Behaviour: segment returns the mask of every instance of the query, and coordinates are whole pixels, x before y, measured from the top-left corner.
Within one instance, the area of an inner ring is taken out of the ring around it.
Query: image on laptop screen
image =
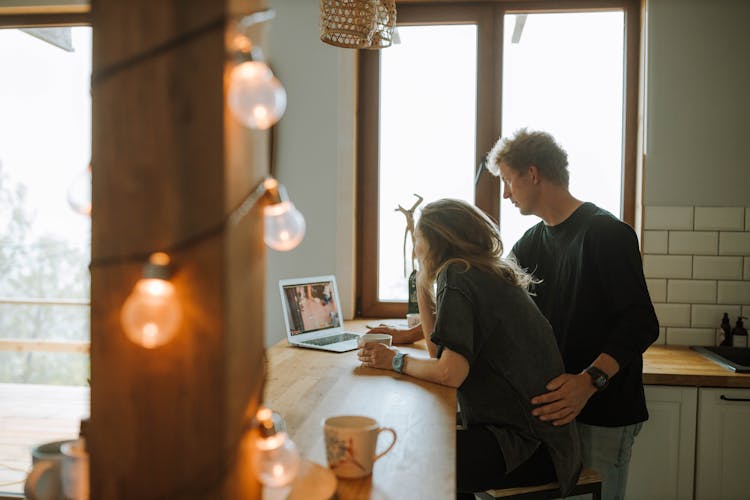
[[[283,286],[286,302],[285,313],[287,317],[291,335],[295,335],[333,328],[340,327],[340,319],[338,305],[335,300],[334,287],[332,281],[317,282]]]

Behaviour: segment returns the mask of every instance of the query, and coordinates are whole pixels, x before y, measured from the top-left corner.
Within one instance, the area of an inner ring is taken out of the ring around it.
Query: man
[[[585,203],[572,196],[568,189],[567,154],[549,134],[522,129],[511,138],[500,139],[487,156],[487,169],[503,181],[503,198],[510,199],[523,215],[538,215],[543,221],[529,229],[513,248],[512,256],[539,281],[532,289],[535,302],[552,326],[568,372],[550,381],[546,393],[533,398],[533,415],[554,425],[563,425],[577,418],[583,443],[584,465],[602,473],[604,499],[623,499],[632,444],[643,422],[648,418],[642,382],[642,353],[658,336],[658,323],[646,286],[636,234],[631,227],[591,203]]]

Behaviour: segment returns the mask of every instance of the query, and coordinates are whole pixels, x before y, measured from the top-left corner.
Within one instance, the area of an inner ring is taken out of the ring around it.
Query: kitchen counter
[[[660,385],[735,388],[750,388],[750,374],[738,374],[692,350],[687,346],[672,346],[660,345],[651,347],[644,353],[643,382],[647,385]]]

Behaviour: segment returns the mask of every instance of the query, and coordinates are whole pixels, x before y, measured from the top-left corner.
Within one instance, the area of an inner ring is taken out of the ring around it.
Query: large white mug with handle
[[[358,478],[368,476],[372,473],[374,463],[392,449],[396,441],[397,437],[395,430],[388,427],[380,427],[373,418],[362,416],[334,416],[324,420],[324,434],[328,464],[336,476],[343,478]],[[376,452],[378,437],[383,431],[391,434],[392,440],[385,450],[379,453]]]
[[[25,497],[30,500],[44,500],[62,498],[63,494],[62,490],[61,473],[61,469],[64,458],[61,448],[64,445],[73,441],[67,440],[44,443],[36,446],[31,450],[33,467],[25,480],[24,491]]]

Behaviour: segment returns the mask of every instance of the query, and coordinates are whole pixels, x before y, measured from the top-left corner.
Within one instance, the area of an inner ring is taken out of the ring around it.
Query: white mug
[[[26,479],[24,487],[24,491],[25,497],[31,500],[54,498],[62,497],[61,469],[64,457],[60,447],[72,441],[57,441],[53,442],[45,443],[35,446],[31,451],[33,467]]]
[[[374,419],[363,416],[335,416],[327,418],[324,422],[324,434],[328,464],[336,476],[343,478],[358,478],[368,476],[372,473],[374,462],[390,451],[396,442],[396,432],[392,428],[380,427]],[[384,431],[392,434],[392,441],[385,450],[380,453],[376,453],[376,447],[379,434]]]
[[[419,313],[410,313],[406,315],[407,325],[408,328],[412,328],[416,326],[421,322]]]
[[[361,347],[368,343],[381,343],[391,348],[392,342],[392,337],[390,334],[372,333],[368,333],[361,336],[358,340],[358,347]]]

